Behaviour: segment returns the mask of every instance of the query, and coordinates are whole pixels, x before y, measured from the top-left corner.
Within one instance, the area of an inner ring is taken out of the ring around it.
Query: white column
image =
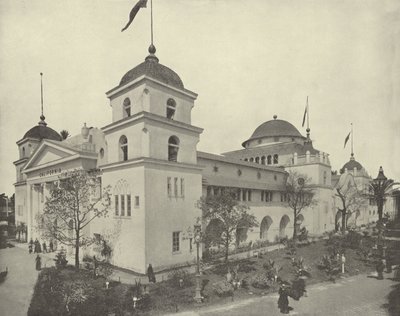
[[[309,163],[310,161],[310,151],[306,151],[306,163]]]
[[[27,190],[26,203],[27,221],[27,241],[29,242],[32,237],[32,185],[28,184],[27,185]]]

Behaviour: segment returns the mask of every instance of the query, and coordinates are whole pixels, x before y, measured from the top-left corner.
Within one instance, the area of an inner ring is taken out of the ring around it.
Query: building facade
[[[201,212],[196,205],[201,196],[219,194],[227,189],[236,191],[236,198],[250,207],[249,211],[255,215],[260,225],[254,228],[238,227],[237,232],[240,242],[246,243],[261,240],[276,241],[287,236],[291,237],[294,225],[306,228],[310,234],[318,235],[336,228],[335,184],[331,178],[331,168],[328,154],[314,148],[308,130],[306,138],[289,122],[275,118],[260,125],[249,139],[242,143],[244,148],[219,155],[197,151],[202,129],[191,124],[191,114],[197,94],[185,88],[181,78],[172,70],[161,64],[155,54],[155,47],[151,46],[145,61],[127,72],[116,87],[106,93],[112,109],[111,123],[99,129],[83,125],[81,134],[63,140],[59,134],[47,126],[44,118],[18,141],[19,159],[14,162],[16,169],[15,197],[16,207],[16,223],[26,223],[28,230],[28,239],[41,238],[34,218],[42,211],[52,183],[58,180],[60,174],[69,170],[101,170],[101,187],[110,187],[112,195],[109,216],[94,220],[85,233],[90,236],[101,235],[109,236],[113,249],[112,263],[120,267],[144,273],[150,263],[156,271],[193,261],[195,257],[193,237],[193,226],[201,217]],[[293,219],[293,211],[288,207],[285,192],[286,180],[290,171],[307,176],[315,193],[316,205],[304,210],[297,219]],[[370,220],[367,210],[363,216],[363,223]],[[204,230],[213,223],[204,223]]]

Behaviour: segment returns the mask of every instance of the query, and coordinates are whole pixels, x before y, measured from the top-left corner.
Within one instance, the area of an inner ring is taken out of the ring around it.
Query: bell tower
[[[106,93],[112,108],[112,123],[102,128],[107,142],[108,161],[99,167],[103,170],[103,182],[117,189],[117,183],[126,183],[135,207],[130,213],[131,221],[123,221],[122,227],[126,226],[127,232],[120,235],[127,240],[120,242],[122,248],[115,253],[115,260],[123,260],[123,253],[134,251],[136,258],[118,265],[137,271],[144,272],[150,263],[155,270],[193,260],[192,245],[184,238],[188,228],[193,226],[201,211],[195,207],[197,201],[201,196],[201,167],[197,165],[197,145],[202,129],[191,124],[191,114],[197,94],[185,88],[181,78],[171,69],[159,63],[154,45],[149,45],[149,54],[142,63],[127,72],[122,78],[119,85]],[[114,214],[119,218],[126,219],[128,213],[122,210],[122,203],[126,209],[127,197],[122,198],[119,190],[115,189],[114,198]]]

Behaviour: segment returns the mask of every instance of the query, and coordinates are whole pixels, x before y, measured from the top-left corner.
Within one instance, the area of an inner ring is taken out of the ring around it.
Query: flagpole
[[[151,7],[151,44],[153,47],[153,3],[152,5],[153,1],[152,0],[150,1]]]
[[[309,110],[308,95],[307,98],[307,129],[309,129]]]
[[[43,115],[43,86],[42,79],[43,73],[40,73],[41,79],[41,118]]]
[[[353,145],[353,123],[351,123],[351,154],[352,158],[354,156]]]

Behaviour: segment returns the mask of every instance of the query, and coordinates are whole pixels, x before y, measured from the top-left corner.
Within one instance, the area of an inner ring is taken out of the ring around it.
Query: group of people
[[[47,248],[47,246],[46,242],[40,243],[36,237],[35,241],[34,242],[32,238],[28,244],[28,248],[30,255],[33,251],[33,253],[44,253],[53,252],[54,250],[54,245],[52,239],[49,243],[49,248]]]

